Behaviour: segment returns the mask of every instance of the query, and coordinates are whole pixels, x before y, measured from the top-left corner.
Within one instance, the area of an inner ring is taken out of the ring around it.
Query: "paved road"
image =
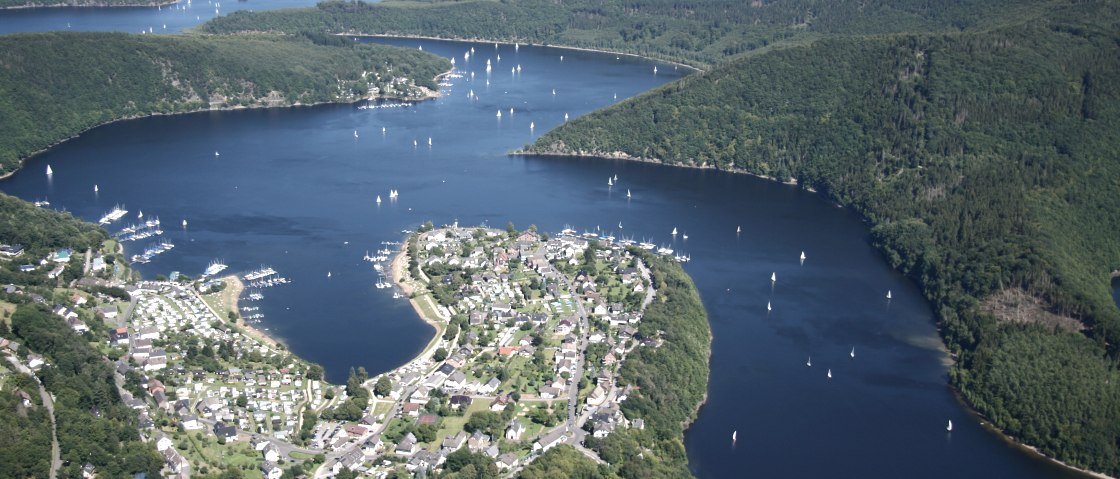
[[[60,448],[57,437],[57,426],[53,403],[53,399],[34,373],[23,364],[18,361],[15,357],[8,355],[7,359],[17,370],[34,378],[38,385],[40,395],[42,402],[48,411],[51,423],[51,436],[52,440],[51,451],[51,464],[49,470],[49,479],[56,479],[58,471],[61,467]]]

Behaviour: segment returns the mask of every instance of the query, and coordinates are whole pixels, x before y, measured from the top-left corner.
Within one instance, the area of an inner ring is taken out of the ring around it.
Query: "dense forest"
[[[628,157],[749,172],[797,182],[858,210],[873,224],[873,238],[892,264],[916,279],[938,311],[944,339],[958,360],[950,376],[967,401],[1009,434],[1063,460],[1114,475],[1120,473],[1120,394],[1116,372],[1120,317],[1109,293],[1110,273],[1120,267],[1120,166],[1115,157],[1120,138],[1120,34],[1120,11],[1115,3],[1092,2],[1052,9],[1044,15],[987,30],[948,34],[822,38],[810,44],[743,58],[560,127],[527,149],[536,152]],[[1042,322],[1055,315],[1067,321]]]
[[[124,404],[114,382],[112,367],[89,343],[87,338],[76,334],[63,319],[25,294],[4,294],[3,300],[16,306],[10,317],[0,322],[0,336],[17,342],[21,345],[19,354],[37,353],[43,356],[47,363],[36,373],[47,391],[53,395],[58,437],[63,464],[59,476],[65,478],[80,478],[86,462],[95,466],[100,477],[127,477],[139,471],[156,478],[163,464],[153,445],[140,441],[136,413]],[[50,420],[39,400],[38,385],[29,377],[14,375],[5,378],[0,399],[0,477],[45,477],[50,458]],[[69,214],[35,207],[10,196],[0,194],[0,237],[5,242],[23,244],[26,248],[24,255],[38,256],[56,248],[68,247],[77,250],[99,245],[108,236],[98,226],[82,222]],[[35,286],[46,274],[39,272],[6,279],[50,298],[52,288]],[[15,388],[27,392],[33,405],[27,408],[12,399]],[[8,266],[17,261],[5,261],[3,274],[8,274]]]
[[[1120,7],[1115,2],[1042,0],[1019,2],[873,0],[865,2],[776,2],[635,0],[624,2],[565,1],[483,2],[434,0],[372,3],[328,1],[306,10],[232,14],[202,26],[209,32],[275,31],[416,34],[556,44],[608,49],[686,62],[709,70],[562,126],[526,148],[527,152],[641,159],[746,172],[797,182],[862,213],[872,226],[873,240],[893,265],[917,280],[934,306],[946,344],[956,359],[950,379],[969,403],[1010,435],[1066,462],[1117,475],[1120,471],[1120,393],[1116,379],[1120,342],[1120,315],[1109,294],[1110,273],[1120,269],[1120,165],[1116,161],[1120,96]]]
[[[824,2],[817,0],[784,0],[779,2],[756,0],[633,0],[623,1],[581,0],[522,0],[518,1],[464,0],[391,0],[374,3],[356,1],[328,0],[312,8],[254,12],[238,11],[203,24],[199,29],[209,33],[233,33],[250,31],[355,33],[435,36],[465,39],[480,39],[562,45],[621,51],[704,66],[722,62],[730,56],[753,51],[778,43],[807,40],[822,34],[955,31],[996,18],[1029,14],[1038,10],[1037,2],[954,0],[933,3],[923,0],[867,0],[859,2]]]
[[[56,33],[0,35],[0,142],[0,174],[12,172],[23,158],[92,127],[114,120],[148,115],[240,106],[269,106],[355,100],[365,96],[370,85],[383,88],[394,77],[406,77],[425,87],[435,89],[434,77],[451,67],[447,60],[413,50],[374,45],[358,45],[337,37],[311,34],[282,38],[260,35],[230,37],[142,35],[118,33]]]

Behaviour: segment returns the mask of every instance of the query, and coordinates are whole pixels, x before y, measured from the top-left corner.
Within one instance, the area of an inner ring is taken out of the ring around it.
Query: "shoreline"
[[[722,169],[712,166],[699,165],[669,164],[658,159],[634,157],[622,152],[617,152],[613,154],[597,153],[584,154],[551,152],[545,153],[528,152],[523,150],[516,150],[508,156],[536,156],[566,158],[589,158],[603,160],[620,160],[654,164],[660,166],[677,167],[681,168],[722,171],[734,174],[742,174],[791,186],[800,186],[796,180],[782,181],[777,178],[736,169]],[[959,391],[950,384],[947,384],[954,396],[968,413],[985,429],[994,433],[1001,439],[1027,453],[1061,466],[1072,471],[1097,479],[1120,479],[1100,472],[1081,468],[1067,463],[1046,454],[1036,447],[1019,441],[995,426],[991,421],[985,420],[981,414],[964,400]],[[693,413],[698,414],[707,401],[708,394],[706,390],[704,397]],[[802,186],[807,192],[818,193],[814,188]],[[1115,270],[1113,274],[1113,279],[1120,277],[1120,270]],[[940,345],[945,348],[944,341],[940,341]],[[953,361],[956,359],[950,356],[948,360]],[[685,427],[686,432],[691,424]],[[711,353],[709,351],[709,365]],[[847,207],[838,203],[838,206]]]
[[[400,249],[394,257],[390,264],[390,279],[408,298],[409,302],[417,316],[424,322],[433,328],[435,333],[425,346],[416,356],[405,362],[402,366],[418,361],[429,355],[433,348],[441,339],[445,327],[443,323],[427,316],[414,295],[416,287],[403,281],[408,258],[407,251],[410,239],[406,239],[402,244]],[[401,368],[399,366],[393,370]]]
[[[632,57],[651,61],[655,61],[688,69],[698,73],[704,73],[704,70],[696,66],[677,61],[643,56],[638,54],[593,48],[530,42],[514,42],[506,40],[498,40],[479,38],[443,37],[420,35],[353,33],[338,33],[334,35],[356,37],[386,38],[403,39],[415,39],[472,43],[490,43],[506,45],[521,45],[597,53]]]
[[[397,96],[383,95],[366,97],[352,101],[329,101],[310,103],[297,102],[283,105],[271,105],[267,104],[246,106],[240,105],[215,108],[211,107],[185,111],[171,112],[152,112],[113,119],[85,128],[70,136],[59,140],[29,154],[19,159],[17,167],[10,171],[0,175],[0,181],[7,179],[24,169],[26,162],[63,144],[97,128],[124,121],[141,120],[152,117],[197,114],[211,112],[218,112],[259,109],[313,107],[328,105],[352,105],[365,101],[391,100],[414,103],[437,99],[443,97],[438,88],[433,90],[421,86],[416,86],[425,92],[425,96],[418,98],[404,98]],[[440,79],[454,71],[454,67],[451,69],[432,78],[438,83]]]
[[[230,275],[220,278],[227,287],[221,293],[221,302],[229,306],[229,310],[237,313],[237,320],[236,325],[242,329],[247,335],[265,344],[274,349],[279,349],[288,350],[287,346],[281,341],[246,323],[240,312],[239,305],[240,294],[245,290],[244,283],[235,275]]]

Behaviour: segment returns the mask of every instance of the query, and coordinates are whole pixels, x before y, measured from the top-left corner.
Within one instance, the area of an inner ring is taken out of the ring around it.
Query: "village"
[[[236,465],[250,477],[385,477],[439,470],[452,453],[479,455],[508,477],[554,446],[568,443],[593,460],[602,461],[582,443],[588,437],[604,438],[618,428],[644,428],[643,418],[625,418],[620,408],[630,389],[615,384],[618,370],[634,347],[657,347],[660,340],[637,333],[643,310],[655,294],[643,262],[621,244],[567,230],[553,237],[538,232],[450,226],[436,229],[428,225],[410,237],[393,264],[393,280],[410,298],[418,314],[437,328],[436,337],[411,363],[370,378],[363,370],[344,386],[325,383],[322,369],[301,359],[239,320],[237,299],[242,289],[238,277],[189,279],[175,273],[162,281],[123,281],[119,270],[82,278],[51,309],[79,334],[91,335],[89,321],[107,332],[98,346],[116,368],[118,385],[125,403],[136,411],[143,434],[164,455],[166,476],[189,477]],[[57,269],[75,255],[67,250],[48,258],[44,267]],[[31,371],[43,367],[43,357],[30,353],[23,362]],[[99,292],[115,288],[128,294],[116,297]],[[101,256],[86,255],[86,271]]]

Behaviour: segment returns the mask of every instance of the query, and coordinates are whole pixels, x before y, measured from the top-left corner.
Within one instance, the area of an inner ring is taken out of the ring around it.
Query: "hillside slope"
[[[25,157],[89,128],[114,120],[160,113],[170,113],[242,106],[272,106],[337,101],[353,101],[364,96],[370,84],[383,88],[391,77],[408,77],[418,84],[435,90],[434,77],[451,67],[445,59],[408,49],[369,45],[355,45],[335,37],[316,36],[287,38],[260,36],[217,37],[140,35],[117,33],[51,33],[0,35],[0,174],[12,172]]]
[[[528,147],[527,152],[636,158],[741,171],[797,181],[863,213],[873,225],[873,239],[894,265],[918,281],[938,311],[944,339],[958,359],[951,378],[969,402],[1009,434],[1064,461],[1114,475],[1120,474],[1120,399],[1116,361],[1120,338],[1120,315],[1110,297],[1109,274],[1120,267],[1120,162],[1116,161],[1120,132],[1120,11],[1115,2],[1090,2],[1075,6],[1057,6],[1036,17],[982,31],[946,34],[824,38],[806,46],[787,48],[740,59],[559,127]]]

